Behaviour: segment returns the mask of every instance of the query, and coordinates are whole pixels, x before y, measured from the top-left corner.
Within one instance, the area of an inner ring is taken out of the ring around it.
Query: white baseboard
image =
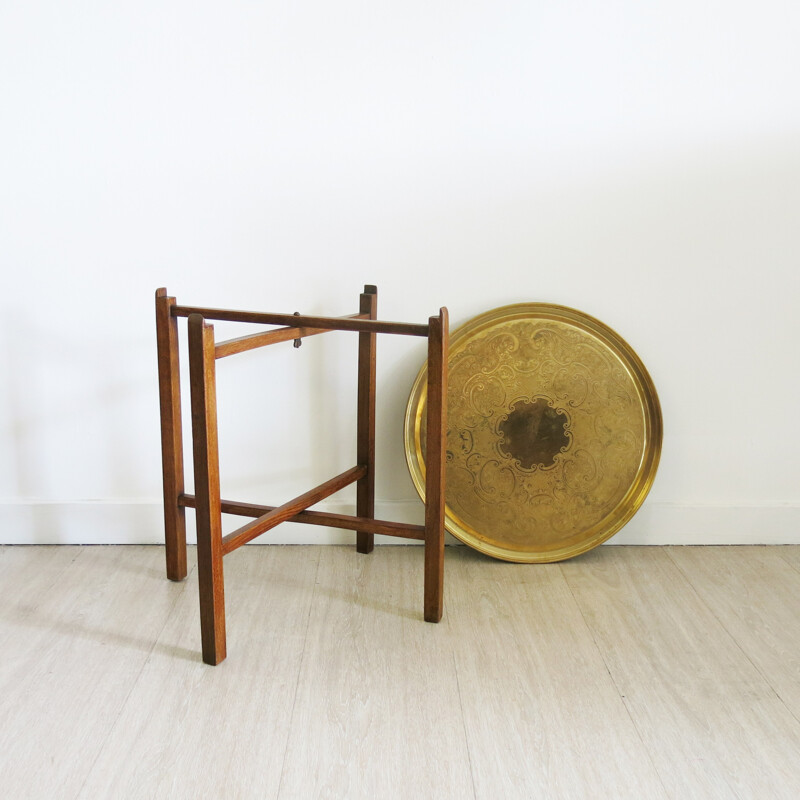
[[[630,523],[610,540],[608,544],[629,545],[647,545],[800,544],[800,505],[744,506],[693,506],[653,502],[645,504]],[[153,502],[104,501],[100,502],[0,502],[0,544],[156,544],[164,542],[161,505]],[[301,544],[346,544],[354,541],[354,533],[321,527],[288,523],[280,526],[256,541],[260,543]],[[423,517],[422,503],[409,500],[376,503],[376,516],[383,519],[420,524]],[[341,513],[354,513],[352,506],[331,503],[318,506],[319,510]],[[194,514],[190,509],[187,513],[187,540],[194,542]],[[244,523],[244,518],[224,517],[228,531]],[[376,543],[399,543],[407,541],[389,537],[376,537]],[[448,535],[448,543],[459,543]]]

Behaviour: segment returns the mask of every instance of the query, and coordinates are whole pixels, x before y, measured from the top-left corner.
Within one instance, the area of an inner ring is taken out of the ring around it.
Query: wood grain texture
[[[442,308],[438,317],[431,317],[429,321],[428,358],[426,456],[425,501],[425,523],[426,527],[424,581],[424,615],[427,622],[439,622],[443,612],[444,529],[445,511],[445,472],[447,372],[449,333],[449,320],[447,308]]]
[[[163,550],[159,547],[94,547],[6,548],[2,561],[14,561],[14,574],[3,575],[0,584],[0,639],[8,644],[0,668],[0,784],[4,798],[75,798],[79,792],[126,702],[178,598],[185,594],[186,584],[163,580]]]
[[[781,558],[785,559],[787,564],[791,564],[796,569],[800,569],[800,545],[789,545],[780,548],[778,552]]]
[[[197,558],[202,650],[205,663],[215,666],[226,658],[226,640],[222,535],[221,520],[217,414],[213,326],[207,325],[201,316],[193,315],[189,317],[189,351],[194,475],[196,498]]]
[[[152,653],[111,732],[80,795],[83,799],[108,798],[147,800],[158,798],[276,798],[282,768],[319,558],[326,548],[300,547],[251,547],[226,557],[227,620],[232,656],[214,670],[201,663],[197,648],[198,611],[194,591],[186,591],[160,636]],[[190,574],[188,584],[196,582],[196,574]]]
[[[515,798],[663,798],[667,796],[644,746],[557,564],[527,565],[501,563],[466,548],[448,548],[447,622],[451,630],[462,707],[477,799]]]
[[[76,546],[52,546],[40,547],[18,546],[1,546],[0,554],[0,646],[10,657],[11,662],[18,659],[21,664],[29,655],[28,646],[35,647],[39,645],[42,637],[46,635],[46,628],[37,622],[42,606],[51,611],[49,595],[58,593],[62,577],[84,550]],[[0,673],[6,678],[10,662],[6,660]],[[27,625],[29,616],[33,624]]]
[[[372,333],[380,333],[424,337],[428,336],[428,325],[380,320],[367,320],[351,318],[280,314],[185,306],[175,306],[171,310],[172,316],[185,317],[197,314],[209,320],[219,320],[271,325],[279,325]]]
[[[357,482],[356,516],[370,518],[374,517],[375,469],[375,423],[376,401],[376,333],[360,333],[358,341],[357,430],[357,463],[367,469],[366,475]],[[368,285],[360,296],[360,313],[373,320],[377,318],[377,290],[375,286]],[[358,531],[357,536],[357,552],[367,554],[374,549],[374,531]]]
[[[661,548],[644,547],[599,548],[561,566],[606,663],[671,798],[797,798],[800,794],[800,725],[739,646],[689,584],[668,554]]]
[[[163,491],[165,530],[165,549],[167,577],[172,580],[183,580],[187,575],[185,513],[177,500],[184,491],[184,477],[179,359],[177,319],[170,314],[175,302],[175,297],[168,297],[165,287],[156,291],[155,299],[162,461]]]
[[[800,575],[784,557],[783,551],[791,548],[758,546],[740,547],[721,548],[693,547],[670,547],[665,550],[698,595],[795,717],[800,720],[800,617]]]
[[[257,333],[218,342],[215,346],[215,358],[219,359],[268,345],[301,339],[331,331],[331,329],[302,327],[286,327]],[[370,318],[366,315],[357,314],[344,317],[344,319],[363,319]]]
[[[790,565],[796,570],[800,572],[800,546],[796,546],[781,546],[778,551],[780,556]]]
[[[431,626],[423,624],[418,604],[422,583],[422,548],[405,547],[383,548],[375,557],[364,559],[351,549],[323,548],[279,795],[281,799],[310,798],[460,798],[473,798],[473,794],[449,633],[446,624]]]
[[[222,551],[225,555],[235,550],[284,521],[288,521],[302,511],[335,493],[363,477],[366,471],[365,466],[356,466],[342,473],[280,506],[273,508],[251,522],[222,537]]]
[[[308,525],[323,525],[333,528],[342,528],[349,531],[371,531],[387,536],[394,536],[405,539],[425,540],[425,526],[366,517],[355,517],[348,514],[335,514],[324,511],[299,511],[285,522],[299,522]],[[242,517],[259,517],[270,511],[274,511],[280,506],[267,506],[256,503],[244,503],[224,499],[219,501],[223,514],[232,514]],[[180,500],[181,504],[187,508],[194,508],[196,504],[195,495],[183,494]]]
[[[16,798],[103,798],[294,797],[467,798],[616,798],[797,798],[800,728],[779,691],[789,685],[800,633],[791,619],[800,572],[800,548],[672,550],[606,546],[562,565],[501,564],[461,546],[448,548],[447,615],[439,625],[424,625],[418,604],[422,581],[422,548],[381,546],[373,558],[361,558],[352,547],[250,547],[226,557],[228,625],[235,657],[210,670],[198,654],[195,547],[189,548],[189,576],[183,584],[164,581],[161,547],[0,547],[0,638],[6,656],[0,664],[0,782],[4,796]]]
[[[425,530],[424,526],[326,512],[302,511],[284,521],[291,522],[326,526],[348,530],[370,532],[407,539],[425,541]],[[259,517],[278,508],[273,506],[232,501],[221,499],[220,503],[223,513],[249,517]],[[193,495],[183,494],[180,501],[184,507],[194,508],[197,500]]]

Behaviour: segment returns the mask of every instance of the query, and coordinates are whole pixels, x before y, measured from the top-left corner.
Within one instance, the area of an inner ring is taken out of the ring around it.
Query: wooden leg
[[[367,474],[357,482],[357,516],[374,518],[375,452],[375,399],[376,377],[376,334],[359,333],[358,379],[357,452],[357,464],[367,467]],[[377,319],[377,287],[368,285],[360,297],[360,313],[369,315],[370,319]],[[362,553],[370,553],[374,546],[374,533],[357,532],[357,552]]]
[[[206,324],[199,314],[191,314],[188,320],[190,375],[197,531],[197,553],[203,662],[216,665],[226,658],[226,645],[223,566],[216,401],[215,359],[213,326]]]
[[[171,316],[171,308],[175,303],[175,297],[168,297],[165,288],[159,288],[155,297],[161,432],[166,564],[167,578],[176,581],[183,580],[187,574],[185,518],[185,509],[178,504],[178,499],[184,491],[184,480],[177,319]]]
[[[447,308],[442,308],[438,317],[431,317],[429,321],[428,361],[426,464],[425,551],[424,592],[424,619],[429,622],[439,622],[443,612],[444,522],[445,514],[445,460],[446,426],[447,364],[448,355],[449,323]]]

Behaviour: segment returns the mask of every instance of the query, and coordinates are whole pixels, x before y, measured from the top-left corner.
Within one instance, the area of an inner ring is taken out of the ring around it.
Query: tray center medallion
[[[554,465],[556,455],[567,450],[571,442],[571,435],[568,431],[569,419],[563,410],[553,408],[545,398],[537,397],[532,400],[522,399],[515,401],[506,417],[499,422],[498,429],[502,436],[497,446],[504,456],[515,459],[522,469],[548,468]]]

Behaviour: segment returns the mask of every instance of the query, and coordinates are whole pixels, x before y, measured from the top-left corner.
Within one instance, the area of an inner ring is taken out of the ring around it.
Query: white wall
[[[595,315],[619,331],[641,355],[659,388],[665,420],[664,452],[657,481],[641,513],[614,541],[800,541],[798,314],[800,233],[800,10],[796,3],[693,0],[662,2],[321,2],[29,2],[0,5],[0,542],[159,541],[160,466],[152,294],[162,284],[182,302],[264,310],[338,314],[354,312],[363,283],[377,283],[381,318],[422,321],[446,304],[456,325],[493,306],[529,300],[563,303]],[[355,338],[334,334],[244,356],[219,363],[223,488],[226,496],[279,503],[353,464]],[[379,343],[378,513],[412,520],[421,510],[404,465],[401,416],[411,382],[423,358],[423,342],[383,337]],[[336,534],[282,525],[282,540],[336,541]]]

